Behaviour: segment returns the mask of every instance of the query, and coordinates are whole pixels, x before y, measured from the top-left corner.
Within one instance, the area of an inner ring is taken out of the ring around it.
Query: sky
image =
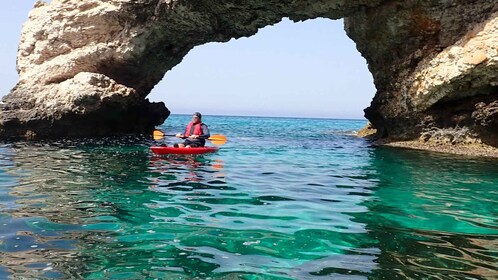
[[[365,60],[356,49],[354,42],[345,33],[342,20],[317,19],[294,23],[284,18],[280,23],[260,29],[258,33],[248,38],[233,39],[226,43],[210,43],[196,47],[188,53],[181,63],[168,72],[148,97],[151,101],[163,101],[173,114],[189,114],[198,110],[207,115],[265,116],[358,119],[363,119],[363,109],[368,107],[375,93],[375,88]],[[0,96],[7,94],[14,86],[18,79],[16,68],[16,54],[22,25],[27,19],[28,14],[36,0],[20,0],[13,4],[5,4],[0,10],[0,30],[2,37],[0,44],[0,72],[2,79],[0,86]]]

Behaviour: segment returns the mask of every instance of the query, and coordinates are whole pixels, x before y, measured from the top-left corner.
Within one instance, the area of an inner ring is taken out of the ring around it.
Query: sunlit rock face
[[[346,32],[356,43],[358,49],[367,60],[378,91],[369,108],[365,110],[366,116],[379,131],[382,136],[398,139],[415,139],[422,135],[425,141],[443,131],[454,141],[482,140],[486,143],[495,145],[498,138],[498,6],[495,0],[467,1],[388,1],[374,8],[361,10],[346,19]]]
[[[132,133],[147,133],[167,118],[169,112],[163,103],[149,103],[146,97],[167,71],[179,63],[192,47],[209,42],[225,42],[231,39],[254,35],[260,28],[277,23],[284,17],[297,21],[320,17],[333,19],[346,18],[346,30],[368,63],[378,90],[371,105],[366,111],[366,116],[384,137],[415,138],[431,129],[465,125],[472,133],[492,135],[493,128],[498,124],[494,115],[497,74],[497,6],[494,0],[468,1],[425,1],[339,0],[306,1],[282,0],[278,1],[146,0],[54,0],[49,4],[38,1],[23,28],[18,54],[19,83],[4,99],[0,112],[0,132],[3,137],[15,136],[40,137],[84,136]]]

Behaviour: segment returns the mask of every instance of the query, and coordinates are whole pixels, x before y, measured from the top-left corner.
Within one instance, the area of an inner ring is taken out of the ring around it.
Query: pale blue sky
[[[187,114],[197,111],[210,115],[239,115],[350,118],[363,118],[363,109],[368,106],[375,93],[373,82],[365,61],[357,51],[354,44],[345,34],[342,21],[318,19],[295,23],[285,19],[278,24],[261,29],[256,35],[248,38],[234,39],[227,43],[211,43],[196,47],[186,56],[182,62],[167,73],[161,83],[157,85],[149,96],[152,101],[164,101],[172,113]],[[35,0],[21,0],[14,4],[4,5],[0,11],[2,41],[0,41],[0,55],[2,83],[0,85],[0,95],[6,95],[17,81],[18,77],[15,67],[16,54],[21,28]]]

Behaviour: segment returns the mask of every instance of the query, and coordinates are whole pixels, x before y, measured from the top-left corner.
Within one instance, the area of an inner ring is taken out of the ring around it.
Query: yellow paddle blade
[[[213,144],[218,145],[223,145],[225,144],[227,140],[226,136],[218,134],[217,135],[213,135],[207,139],[210,140]]]
[[[153,133],[153,138],[154,140],[158,140],[162,139],[165,135],[164,133],[158,130],[154,130]]]

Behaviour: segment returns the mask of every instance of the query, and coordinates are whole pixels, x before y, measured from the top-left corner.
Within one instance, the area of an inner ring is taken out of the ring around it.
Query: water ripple
[[[275,133],[287,141],[285,145],[268,145],[275,139],[257,131],[273,124],[264,119],[253,120],[258,127],[253,133],[229,138],[242,143],[228,143],[216,154],[193,157],[183,156],[155,157],[149,151],[150,140],[141,138],[101,139],[78,141],[11,143],[0,146],[0,278],[10,274],[20,278],[104,279],[109,278],[142,279],[416,279],[493,279],[498,268],[498,222],[496,185],[498,164],[492,161],[468,160],[430,154],[370,147],[367,142],[342,133],[310,132],[305,140],[285,136],[286,131],[278,129]],[[329,121],[322,120],[310,129],[324,128]],[[232,122],[219,117],[228,124]]]

